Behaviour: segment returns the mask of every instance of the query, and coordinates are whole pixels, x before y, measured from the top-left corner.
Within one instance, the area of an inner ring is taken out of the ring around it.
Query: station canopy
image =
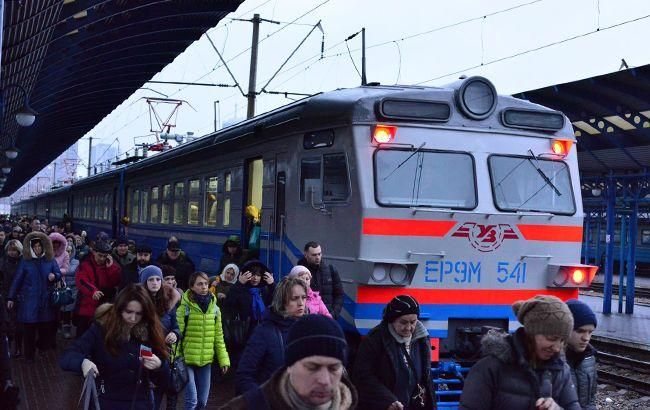
[[[577,143],[579,166],[582,176],[639,172],[646,172],[646,168],[650,168],[650,64],[640,67],[630,68],[607,74],[572,82],[519,93],[514,96],[561,111],[568,116],[574,127]]]
[[[229,13],[237,9],[243,0],[29,0],[25,1],[4,1],[4,17],[2,37],[2,57],[0,102],[2,107],[0,142],[2,151],[15,145],[20,151],[19,158],[11,163],[14,168],[8,177],[2,196],[11,194],[91,129],[120,104]],[[31,107],[39,113],[32,127],[19,127],[14,115],[24,104],[25,96],[20,87],[25,90]],[[6,160],[2,154],[1,165]]]

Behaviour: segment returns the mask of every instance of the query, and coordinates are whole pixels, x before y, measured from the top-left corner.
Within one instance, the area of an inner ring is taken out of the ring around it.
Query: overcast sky
[[[361,69],[361,35],[346,43],[345,38],[365,27],[366,31],[368,80],[382,83],[441,85],[455,80],[460,74],[485,76],[495,83],[498,92],[508,94],[589,77],[618,70],[623,57],[631,68],[650,63],[650,48],[646,45],[650,34],[650,2],[639,0],[523,0],[519,1],[501,0],[486,1],[472,0],[439,1],[413,0],[245,0],[238,10],[206,33],[225,58],[237,81],[246,93],[248,84],[252,23],[231,20],[237,18],[250,19],[255,12],[281,24],[261,23],[257,88],[261,89],[317,22],[321,21],[322,33],[317,27],[266,90],[305,93],[313,93],[360,85],[360,77],[352,61]],[[177,112],[175,133],[193,132],[200,136],[214,130],[214,101],[219,100],[217,117],[220,123],[246,118],[246,101],[237,88],[148,84],[144,86],[173,98],[186,101]],[[86,135],[100,138],[93,143],[119,143],[120,152],[131,149],[135,142],[155,142],[155,137],[133,138],[150,134],[149,108],[143,97],[162,97],[152,90],[138,90]],[[173,81],[234,84],[205,35],[152,79],[162,81]],[[291,102],[283,96],[263,94],[258,97],[256,114],[261,113]],[[171,105],[157,106],[160,117],[168,117]],[[83,139],[79,144],[79,154],[86,161],[87,142]],[[321,59],[323,32],[325,50]],[[107,158],[94,158],[93,163]]]

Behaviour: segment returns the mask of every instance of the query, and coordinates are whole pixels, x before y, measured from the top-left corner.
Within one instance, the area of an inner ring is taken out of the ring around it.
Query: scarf
[[[304,401],[298,394],[290,383],[288,372],[285,371],[281,377],[279,383],[280,387],[279,392],[286,403],[289,404],[289,408],[299,410],[342,410],[350,408],[352,401],[352,394],[348,387],[344,384],[342,380],[339,384],[338,389],[335,390],[334,395],[331,401],[320,405],[312,405],[304,402]]]
[[[391,322],[388,324],[389,332],[394,339],[395,339],[398,344],[403,344],[408,354],[409,353],[410,354],[411,343],[412,339],[412,334],[410,337],[406,338],[399,335],[395,330]]]
[[[239,268],[236,264],[232,263],[231,263],[227,265],[226,265],[222,271],[220,275],[221,280],[228,283],[233,284],[237,282],[237,280],[239,273]],[[234,276],[232,280],[230,281],[226,280],[225,276],[226,278],[225,272],[231,267],[234,271]]]
[[[205,295],[200,295],[192,291],[194,300],[199,306],[203,313],[206,313],[209,305],[212,299],[213,295],[209,292]]]
[[[260,321],[262,318],[262,314],[265,309],[265,306],[261,296],[261,288],[257,287],[251,287],[247,289],[251,297],[251,308],[252,316],[255,321]]]

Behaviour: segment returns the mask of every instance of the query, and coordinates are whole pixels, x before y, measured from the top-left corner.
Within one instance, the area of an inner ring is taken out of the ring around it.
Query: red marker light
[[[397,131],[397,127],[393,126],[383,125],[376,125],[374,131],[373,136],[373,140],[377,143],[388,143],[393,141],[395,137]]]
[[[582,284],[584,281],[586,277],[585,272],[581,269],[576,269],[572,272],[571,277],[572,281],[577,285]]]
[[[551,149],[554,155],[563,156],[569,155],[568,154],[572,146],[573,142],[569,140],[553,140],[551,144]]]

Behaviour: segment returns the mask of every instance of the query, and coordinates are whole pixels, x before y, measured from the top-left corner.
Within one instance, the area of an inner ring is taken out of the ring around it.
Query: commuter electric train
[[[68,214],[76,230],[86,230],[91,238],[99,231],[148,243],[157,251],[162,251],[169,236],[174,234],[199,268],[215,274],[223,243],[230,235],[238,235],[246,248],[252,225],[244,210],[251,204],[261,210],[259,256],[279,279],[301,256],[304,243],[314,240],[322,244],[325,260],[336,267],[344,281],[345,301],[341,321],[348,332],[363,335],[380,322],[384,305],[397,294],[412,294],[421,304],[422,320],[429,331],[435,351],[460,358],[475,355],[480,335],[491,325],[512,331],[518,326],[510,304],[540,294],[552,294],[564,299],[576,297],[579,287],[588,286],[598,268],[580,264],[583,218],[575,139],[570,121],[561,113],[511,96],[498,95],[493,84],[483,77],[470,77],[441,88],[374,84],[351,89],[341,89],[312,96],[132,164],[14,204],[12,213],[47,218],[51,224]]]

